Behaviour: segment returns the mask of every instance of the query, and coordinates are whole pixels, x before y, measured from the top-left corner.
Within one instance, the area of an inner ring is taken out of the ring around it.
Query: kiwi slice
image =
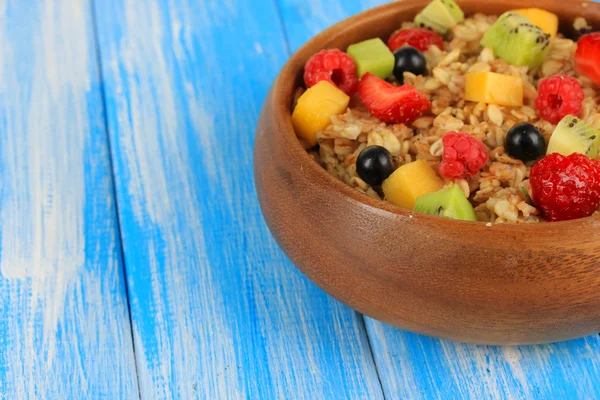
[[[441,0],[442,2],[452,15],[455,21],[456,25],[464,20],[464,13],[454,0]]]
[[[453,3],[453,7],[459,10],[461,15],[463,13],[453,0],[433,0],[415,17],[414,22],[419,27],[430,29],[442,35],[444,35],[458,23],[454,16],[459,16],[455,11],[450,9],[445,3]]]
[[[501,15],[498,19],[487,31],[480,42],[482,46],[491,47],[496,55],[511,64],[517,66],[528,66],[533,69],[541,64],[550,48],[551,36],[543,31],[538,27],[534,25],[526,18],[511,12],[508,12]]]
[[[556,127],[550,138],[547,150],[547,154],[554,153],[559,153],[566,156],[576,152],[584,154],[591,158],[596,158],[600,149],[600,132],[588,125],[580,119],[571,115],[566,115],[559,123]]]
[[[431,215],[441,216],[448,218],[469,221],[476,221],[476,216],[473,208],[461,189],[457,185],[449,188],[417,197],[414,209],[415,211]]]

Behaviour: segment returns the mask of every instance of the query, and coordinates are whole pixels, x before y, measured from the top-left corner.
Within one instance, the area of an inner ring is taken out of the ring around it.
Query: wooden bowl
[[[290,58],[274,83],[264,105],[257,131],[255,150],[255,175],[257,192],[266,222],[282,249],[302,272],[324,290],[351,307],[371,317],[414,332],[460,341],[490,344],[526,344],[559,341],[600,332],[600,220],[595,217],[565,222],[517,225],[465,222],[418,214],[366,196],[338,181],[312,160],[296,138],[290,116],[293,94],[301,79],[304,64],[311,55],[324,48],[345,48],[350,44],[374,37],[384,38],[423,8],[428,0],[413,0],[396,2],[364,12],[335,25],[312,39]],[[530,4],[553,12],[561,17],[561,31],[565,32],[577,16],[583,16],[597,25],[600,21],[600,4],[560,0],[537,0]],[[476,12],[495,14],[529,5],[517,0],[466,0],[458,2],[468,16]]]

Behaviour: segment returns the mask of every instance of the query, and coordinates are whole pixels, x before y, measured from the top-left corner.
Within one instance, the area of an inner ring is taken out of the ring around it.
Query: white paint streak
[[[110,194],[111,190],[106,149],[94,149],[94,160],[89,158],[89,146],[98,126],[88,110],[95,61],[91,58],[88,2],[83,0],[66,3],[54,0],[24,5],[0,1],[0,91],[2,142],[0,149],[2,204],[0,212],[1,239],[0,284],[0,310],[8,310],[4,317],[9,330],[1,333],[4,382],[0,383],[0,398],[68,398],[88,393],[136,395],[132,347],[128,337],[126,308],[115,292],[119,264],[116,258],[116,243]],[[86,183],[90,184],[89,193],[107,193],[109,199],[106,203],[86,204]],[[10,27],[25,21],[28,28],[5,31]],[[86,249],[86,230],[91,236],[88,241],[96,248]],[[11,23],[6,23],[8,6],[11,10]],[[101,178],[86,182],[86,174]],[[117,385],[113,379],[116,375],[121,379]]]
[[[56,332],[64,312],[66,296],[72,289],[85,257],[83,214],[85,188],[83,154],[84,141],[89,132],[85,94],[90,88],[87,39],[83,17],[83,2],[75,2],[67,6],[55,5],[53,1],[47,1],[40,17],[41,31],[33,44],[35,57],[31,64],[32,75],[25,85],[17,76],[17,69],[3,67],[0,92],[5,104],[13,106],[6,114],[6,127],[9,132],[2,152],[8,192],[1,209],[2,232],[0,274],[7,279],[27,279],[30,283],[30,297],[26,292],[10,293],[15,298],[28,298],[27,321],[21,328],[23,335],[10,353],[12,357],[10,372],[21,375],[12,377],[22,384],[17,393],[25,393],[40,379],[36,375],[40,358],[47,360],[44,369],[51,369],[56,349]],[[10,48],[11,44],[1,38],[7,36],[0,33],[3,55],[23,56],[18,49]],[[34,355],[35,334],[40,334],[48,354]],[[35,320],[43,309],[43,332],[37,332]],[[12,287],[25,289],[27,285],[16,285]]]
[[[512,375],[513,379],[519,382],[521,386],[525,392],[525,397],[530,398],[529,391],[529,384],[527,380],[527,376],[525,372],[521,366],[522,358],[523,358],[519,348],[515,346],[506,346],[502,348],[502,352],[505,360],[510,368]],[[535,349],[534,352],[539,353],[539,350]]]
[[[135,329],[137,355],[139,359],[142,395],[163,398],[175,393],[182,398],[243,398],[243,394],[233,383],[238,381],[232,334],[226,322],[227,314],[218,288],[213,282],[202,227],[202,215],[198,213],[198,194],[194,192],[196,185],[189,166],[194,164],[190,157],[185,139],[182,103],[174,94],[173,67],[169,54],[163,51],[164,35],[171,35],[169,43],[176,41],[173,47],[176,57],[184,57],[186,53],[186,32],[181,36],[181,24],[175,16],[170,30],[165,29],[165,15],[155,0],[142,8],[137,0],[125,0],[124,39],[118,49],[112,51],[112,64],[118,92],[128,90],[129,99],[122,99],[118,107],[119,132],[118,137],[131,179],[128,183],[128,192],[138,224],[155,233],[147,240],[154,312],[154,344],[149,336],[142,337],[139,328]],[[215,146],[211,139],[215,134],[213,124],[198,102],[194,102],[194,92],[192,86],[186,86],[187,94],[194,110],[192,114],[201,141],[207,145],[206,154],[210,154]],[[178,289],[189,282],[188,274],[200,275],[204,290],[192,292]],[[195,320],[193,311],[198,303],[209,309],[204,312],[213,317],[209,323]],[[210,176],[218,180],[213,161],[204,165]],[[117,66],[120,59],[125,63],[127,75],[123,81]],[[200,388],[191,383],[207,381],[207,375],[213,380]],[[172,15],[180,8],[185,16],[185,4],[169,10]],[[201,354],[199,345],[204,349],[209,347],[210,342],[211,354]],[[139,28],[151,26],[151,31]],[[172,368],[171,362],[177,363],[177,368]],[[181,235],[188,231],[192,235]]]

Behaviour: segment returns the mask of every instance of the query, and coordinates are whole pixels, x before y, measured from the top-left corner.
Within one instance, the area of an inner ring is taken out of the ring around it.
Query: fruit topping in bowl
[[[390,152],[385,147],[374,145],[375,146],[370,146],[361,151],[356,161],[356,171],[362,180],[373,186],[380,186],[395,170]]]
[[[577,117],[569,115],[562,119],[553,132],[548,145],[547,154],[558,153],[567,156],[574,153],[580,153],[594,159],[598,154],[600,143],[600,132],[593,128]]]
[[[576,79],[563,75],[554,75],[554,76],[540,80],[538,84],[538,93],[534,103],[540,117],[555,125],[567,115],[577,115],[580,113],[583,101],[585,96],[580,84]]]
[[[575,42],[559,32],[558,17],[549,11],[536,8],[513,9],[499,16],[478,14],[466,16],[453,0],[433,0],[410,21],[393,28],[389,37],[367,38],[344,49],[325,49],[312,56],[305,65],[304,84],[292,113],[293,126],[306,149],[329,173],[355,189],[373,197],[416,212],[460,220],[499,223],[527,223],[573,219],[594,215],[600,206],[600,122],[600,34],[582,18],[574,20],[574,29],[584,34]]]
[[[426,60],[422,53],[416,48],[409,46],[404,46],[394,51],[395,62],[393,72],[393,74],[396,80],[401,83],[404,81],[404,73],[408,72],[414,75],[427,75],[427,69]]]
[[[487,47],[491,47],[497,56],[507,61],[509,64],[517,66],[526,66],[534,68],[540,65],[544,60],[550,48],[551,36],[543,31],[537,26],[532,24],[527,18],[512,12],[508,12],[501,15],[498,19],[486,32],[481,41],[481,45]]]
[[[469,221],[476,221],[476,216],[472,206],[462,191],[456,185],[449,188],[420,196],[416,200],[414,210],[420,212],[427,214],[440,216],[455,219]]]
[[[533,201],[543,212],[546,217],[551,221],[575,219],[592,215],[600,206],[600,162],[589,158],[579,153],[574,153],[566,157],[557,153],[551,153],[538,162],[531,170],[530,179]]]
[[[382,80],[369,72],[360,80],[359,87],[359,96],[362,103],[369,111],[374,116],[387,123],[408,123],[413,121],[422,115],[426,110],[430,108],[431,104],[424,94],[408,84],[397,86]]]
[[[305,83],[308,89],[321,81],[327,81],[338,88],[345,93],[350,96],[355,92],[358,84],[357,73],[357,69],[353,59],[347,54],[336,49],[330,50],[323,50],[312,56],[305,66],[304,77]]]
[[[536,160],[542,157],[546,151],[546,143],[544,138],[536,127],[529,123],[525,122],[521,122],[511,127],[506,136],[505,149],[508,155],[513,158],[524,162],[528,162]]]
[[[390,36],[387,42],[388,48],[393,52],[405,45],[413,47],[422,52],[427,51],[430,46],[436,46],[440,49],[442,49],[444,44],[443,38],[435,32],[424,28],[414,28],[410,29],[400,29]]]
[[[442,138],[443,149],[442,160],[439,166],[439,172],[442,177],[449,179],[462,179],[476,174],[484,167],[488,160],[488,151],[485,145],[474,137],[466,133],[448,132]]]

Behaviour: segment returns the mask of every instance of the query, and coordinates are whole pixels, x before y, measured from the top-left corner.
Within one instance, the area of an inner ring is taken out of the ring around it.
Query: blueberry
[[[403,72],[410,72],[416,75],[426,75],[427,71],[425,58],[421,52],[415,48],[410,46],[404,46],[394,51],[395,63],[393,73],[397,80],[402,83],[403,81]]]
[[[385,179],[389,177],[394,170],[394,167],[390,152],[382,146],[370,146],[362,150],[357,159],[356,166],[357,173],[362,180],[373,186],[381,185]]]
[[[525,162],[535,160],[541,157],[545,154],[546,144],[544,137],[540,133],[533,125],[524,122],[515,125],[510,129],[506,137],[505,147],[508,154],[512,157]]]

